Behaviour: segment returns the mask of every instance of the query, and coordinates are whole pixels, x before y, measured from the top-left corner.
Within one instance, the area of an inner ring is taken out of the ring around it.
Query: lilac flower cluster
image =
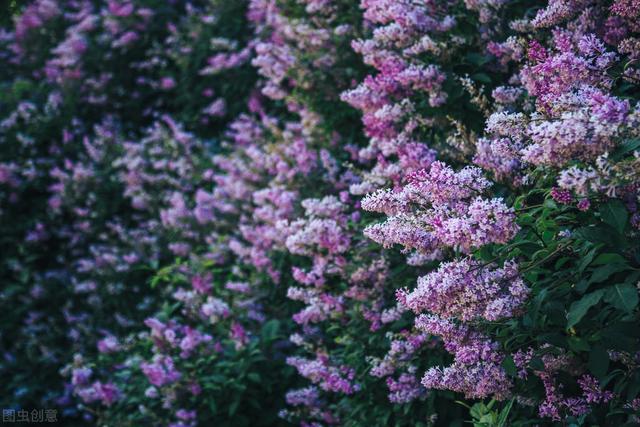
[[[380,190],[364,198],[362,202],[363,209],[385,213],[391,217],[384,223],[370,226],[365,230],[365,235],[386,247],[399,243],[407,249],[416,249],[422,252],[429,252],[440,247],[453,247],[465,253],[488,243],[505,243],[511,239],[517,231],[514,212],[506,206],[500,198],[484,199],[480,197],[489,184],[483,177],[479,169],[471,167],[466,168],[457,173],[443,163],[435,161],[429,170],[420,170],[409,177],[409,183],[398,191]]]
[[[429,369],[422,379],[422,384],[429,389],[447,389],[462,393],[469,398],[483,398],[489,396],[493,396],[498,399],[503,399],[511,394],[512,383],[501,365],[504,356],[499,350],[499,345],[466,325],[459,325],[452,321],[433,315],[422,314],[416,320],[416,327],[424,332],[442,337],[446,349],[455,356],[453,364],[444,368],[437,367]]]
[[[324,390],[343,393],[350,394],[358,390],[358,384],[353,383],[354,373],[351,369],[345,366],[332,366],[326,355],[318,354],[315,359],[306,359],[298,357],[288,357],[287,363],[297,369],[301,376],[307,378],[312,382]]]
[[[540,416],[549,418],[555,421],[559,421],[569,416],[583,416],[591,412],[591,405],[604,404],[616,397],[612,391],[603,390],[597,379],[588,374],[580,374],[576,361],[562,351],[556,350],[545,354],[541,358],[544,366],[543,370],[534,370],[534,375],[540,378],[545,390],[545,398],[538,408]],[[578,377],[577,382],[581,393],[577,396],[566,396],[563,390],[564,386],[558,379],[558,374],[562,371],[569,372]],[[520,351],[514,355],[514,360],[520,371],[519,375],[524,378],[528,375],[527,367],[533,358],[534,352],[531,348],[527,351]],[[547,345],[546,350],[552,349]]]
[[[462,259],[457,261],[441,263],[438,269],[418,279],[417,287],[410,292],[403,290],[398,293],[398,297],[402,304],[416,313],[428,311],[444,318],[456,318],[462,321],[467,322],[481,318],[492,321],[515,316],[529,294],[529,290],[520,277],[515,263],[511,262],[499,269],[493,269],[487,268],[479,262],[468,259]]]

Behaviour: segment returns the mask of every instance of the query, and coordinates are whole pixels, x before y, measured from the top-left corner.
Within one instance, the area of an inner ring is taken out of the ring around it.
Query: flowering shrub
[[[66,420],[101,425],[298,425],[302,426],[429,425],[633,425],[640,422],[639,250],[640,202],[639,5],[634,0],[466,1],[344,0],[156,1],[144,0],[96,2],[36,0],[14,10],[13,23],[0,32],[1,83],[0,108],[0,203],[3,287],[3,406],[19,408],[57,406]]]
[[[72,390],[58,371],[72,361],[75,352],[95,354],[99,341],[132,331],[159,307],[158,292],[146,284],[157,267],[218,241],[217,233],[207,227],[215,219],[207,215],[204,188],[210,184],[216,141],[231,117],[243,109],[255,78],[248,61],[251,49],[244,30],[244,7],[204,2],[200,4],[149,2],[60,2],[44,0],[30,3],[14,16],[14,28],[2,31],[2,93],[0,103],[0,171],[0,225],[2,237],[3,322],[10,326],[2,333],[2,407],[57,407],[61,416],[76,417],[75,403],[70,400]],[[224,78],[233,69],[244,84],[234,87]],[[104,400],[110,402],[120,395],[107,386]],[[183,94],[194,91],[200,95],[193,101]],[[215,103],[225,107],[214,111],[206,106]]]

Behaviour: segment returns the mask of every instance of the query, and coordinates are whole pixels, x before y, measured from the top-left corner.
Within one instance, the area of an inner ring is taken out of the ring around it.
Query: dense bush
[[[64,421],[100,425],[342,426],[514,425],[634,425],[640,423],[640,344],[638,296],[640,289],[640,111],[639,107],[640,3],[634,0],[471,1],[348,0],[68,1],[37,0],[20,7],[12,3],[13,24],[0,33],[0,86],[0,230],[2,234],[2,406],[8,408],[60,408]]]
[[[171,263],[175,254],[183,254],[218,238],[207,226],[207,215],[171,219],[171,209],[185,199],[194,203],[200,188],[210,184],[213,153],[219,149],[218,138],[231,117],[243,109],[256,77],[249,65],[250,54],[243,6],[204,2],[195,4],[157,2],[109,3],[40,1],[31,3],[15,19],[15,31],[2,33],[1,166],[1,214],[3,298],[3,320],[2,406],[74,408],[59,372],[77,353],[95,352],[96,342],[103,337],[138,330],[138,324],[158,309],[158,293],[146,284],[158,266]],[[235,85],[225,75],[231,70],[241,84]]]

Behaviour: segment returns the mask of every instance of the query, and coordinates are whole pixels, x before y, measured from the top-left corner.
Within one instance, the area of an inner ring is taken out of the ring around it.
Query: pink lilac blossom
[[[352,381],[356,372],[345,366],[332,366],[326,355],[318,354],[314,360],[297,357],[291,357],[287,358],[287,363],[297,369],[301,375],[316,384],[322,389],[327,391],[344,393],[345,394],[352,394],[358,389],[358,385]]]
[[[433,388],[451,390],[462,393],[468,398],[483,398],[491,396],[497,399],[503,399],[509,396],[512,383],[501,365],[504,356],[499,352],[497,344],[467,326],[459,325],[434,315],[421,314],[416,320],[416,326],[419,330],[442,337],[446,349],[455,356],[453,364],[447,367],[437,367],[429,369],[425,374],[421,383],[428,389]]]
[[[157,354],[154,357],[150,363],[144,361],[141,365],[141,369],[152,385],[159,387],[175,382],[181,378],[181,374],[176,369],[173,361],[170,357]]]
[[[404,290],[399,292],[398,298],[402,304],[416,313],[427,311],[446,318],[453,317],[466,322],[482,318],[490,321],[494,321],[515,316],[529,294],[529,290],[520,277],[518,273],[517,265],[513,262],[508,262],[501,268],[494,269],[488,268],[481,263],[468,258],[455,261],[441,263],[438,269],[418,279],[418,286],[410,292]]]
[[[479,197],[490,185],[478,168],[468,167],[456,173],[444,163],[434,162],[429,170],[421,170],[411,175],[409,183],[400,191],[380,190],[367,196],[363,201],[363,209],[381,211],[390,215],[386,222],[368,226],[364,232],[366,236],[386,247],[399,243],[407,249],[417,249],[423,252],[431,252],[439,246],[448,246],[466,252],[489,243],[505,243],[512,239],[518,231],[513,210],[507,207],[501,199],[497,198],[488,200]],[[415,208],[421,209],[414,212]]]

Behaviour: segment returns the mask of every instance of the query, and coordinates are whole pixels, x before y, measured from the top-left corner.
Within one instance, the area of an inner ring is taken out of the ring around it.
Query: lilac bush
[[[640,202],[639,5],[635,0],[465,1],[314,0],[184,1],[135,0],[98,2],[36,0],[9,7],[14,18],[0,32],[1,83],[0,108],[0,226],[7,251],[1,255],[3,318],[3,405],[10,408],[57,407],[66,422],[102,425],[198,426],[299,425],[303,427],[387,425],[633,425],[640,420],[639,248]]]
[[[4,407],[57,407],[61,416],[77,417],[70,386],[57,372],[72,361],[74,353],[95,353],[100,340],[137,329],[140,322],[159,307],[158,293],[147,285],[156,268],[219,239],[216,232],[206,228],[215,218],[206,216],[202,191],[213,181],[213,159],[218,143],[211,137],[222,133],[230,117],[243,109],[254,78],[248,63],[251,49],[241,28],[228,33],[216,22],[227,19],[244,26],[244,8],[205,4],[172,3],[159,7],[155,2],[60,2],[40,1],[31,3],[13,17],[15,28],[3,31],[2,50],[7,65],[2,70],[1,130],[2,152],[1,213],[3,242],[2,275],[8,286],[3,290],[3,304],[19,308],[5,311],[5,321],[14,325],[3,332]],[[236,90],[221,77],[234,68],[246,83]],[[226,103],[227,109],[212,115],[201,110],[216,99]],[[179,91],[207,91],[194,103],[176,95]],[[226,58],[223,64],[211,66],[210,58]],[[111,402],[119,393],[109,391]],[[176,85],[164,84],[172,79]]]

